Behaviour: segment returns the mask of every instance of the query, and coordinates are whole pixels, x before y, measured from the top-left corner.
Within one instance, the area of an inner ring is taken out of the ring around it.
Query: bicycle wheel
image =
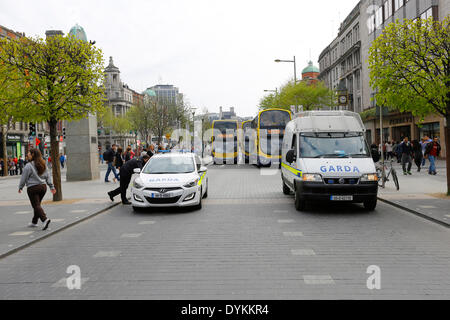
[[[392,168],[392,177],[396,187],[397,191],[399,190],[399,183],[397,175],[395,169]]]

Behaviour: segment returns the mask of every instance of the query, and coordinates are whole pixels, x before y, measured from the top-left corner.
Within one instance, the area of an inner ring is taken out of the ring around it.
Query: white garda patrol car
[[[365,127],[358,113],[346,111],[310,111],[297,114],[296,118],[287,124],[282,147],[282,177],[283,194],[289,194],[292,190],[295,194],[295,208],[300,211],[305,209],[305,204],[310,201],[320,201],[364,203],[365,209],[374,210],[377,204],[378,180],[375,167],[369,147],[365,139]]]
[[[142,208],[149,207],[165,207],[176,206],[178,207],[195,206],[197,210],[202,208],[202,198],[206,198],[208,193],[208,185],[207,168],[203,166],[199,157],[191,153],[169,153],[154,155],[146,164],[142,170],[136,168],[134,172],[139,174],[132,184],[131,193],[131,200],[134,211],[137,211]]]

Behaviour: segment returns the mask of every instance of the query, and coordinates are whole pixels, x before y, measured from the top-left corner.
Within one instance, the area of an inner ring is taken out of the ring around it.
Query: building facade
[[[375,92],[370,85],[370,77],[368,65],[369,50],[373,42],[383,31],[386,26],[397,20],[425,18],[432,17],[437,20],[441,20],[450,14],[450,1],[446,0],[360,0],[352,11],[341,24],[338,35],[323,51],[319,57],[320,73],[319,79],[323,80],[328,87],[334,89],[347,89],[349,98],[346,109],[357,112],[364,112],[377,106],[374,98]],[[383,136],[385,141],[389,140],[399,141],[407,136],[412,140],[421,138],[426,135],[439,137],[443,148],[441,155],[445,155],[445,139],[444,135],[445,119],[438,115],[431,115],[422,120],[409,113],[391,112],[383,118]],[[364,120],[367,130],[367,138],[370,143],[380,144],[380,129],[379,118],[372,116],[367,116]]]
[[[318,77],[320,73],[320,69],[315,66],[314,66],[312,61],[309,61],[308,66],[302,70],[302,81],[309,81],[307,82],[312,84],[316,83],[318,81]]]
[[[155,92],[158,102],[165,105],[178,105],[183,102],[183,94],[179,92],[179,88],[172,86],[174,85],[165,85],[160,84],[147,88]]]
[[[142,99],[140,94],[129,88],[129,86],[122,82],[119,68],[114,65],[113,58],[110,57],[109,63],[105,70],[105,84],[106,104],[108,108],[111,108],[113,116],[118,117],[124,117],[135,101]],[[98,140],[99,150],[102,152],[108,148],[113,144],[116,144],[125,147],[135,143],[135,135],[128,133],[118,133],[99,122],[99,129],[98,131],[99,135]]]

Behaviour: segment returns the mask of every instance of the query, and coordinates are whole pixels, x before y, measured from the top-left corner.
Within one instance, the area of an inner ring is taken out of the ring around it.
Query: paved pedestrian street
[[[31,245],[0,260],[0,299],[247,299],[450,299],[450,233],[446,227],[384,203],[380,201],[375,212],[366,212],[361,205],[313,204],[304,212],[295,211],[293,195],[287,197],[282,193],[280,175],[262,174],[256,167],[247,165],[233,166],[209,166],[209,192],[201,210],[181,209],[153,209],[146,212],[134,213],[131,207],[120,205]],[[369,289],[373,270],[379,268],[380,289]],[[80,289],[70,289],[74,267],[79,269]],[[0,208],[3,220],[4,209]]]

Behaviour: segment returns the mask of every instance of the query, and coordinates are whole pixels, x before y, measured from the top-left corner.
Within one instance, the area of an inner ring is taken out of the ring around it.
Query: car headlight
[[[364,182],[374,182],[378,181],[378,177],[376,173],[372,173],[374,174],[365,174],[361,176],[361,180],[359,181]]]
[[[304,181],[311,182],[322,182],[322,176],[319,174],[303,174],[302,176],[302,180]]]
[[[199,179],[197,179],[193,181],[184,185],[185,188],[189,188],[194,187],[198,184]]]
[[[134,188],[140,189],[144,187],[144,186],[140,178],[137,178],[135,179],[133,184]]]

